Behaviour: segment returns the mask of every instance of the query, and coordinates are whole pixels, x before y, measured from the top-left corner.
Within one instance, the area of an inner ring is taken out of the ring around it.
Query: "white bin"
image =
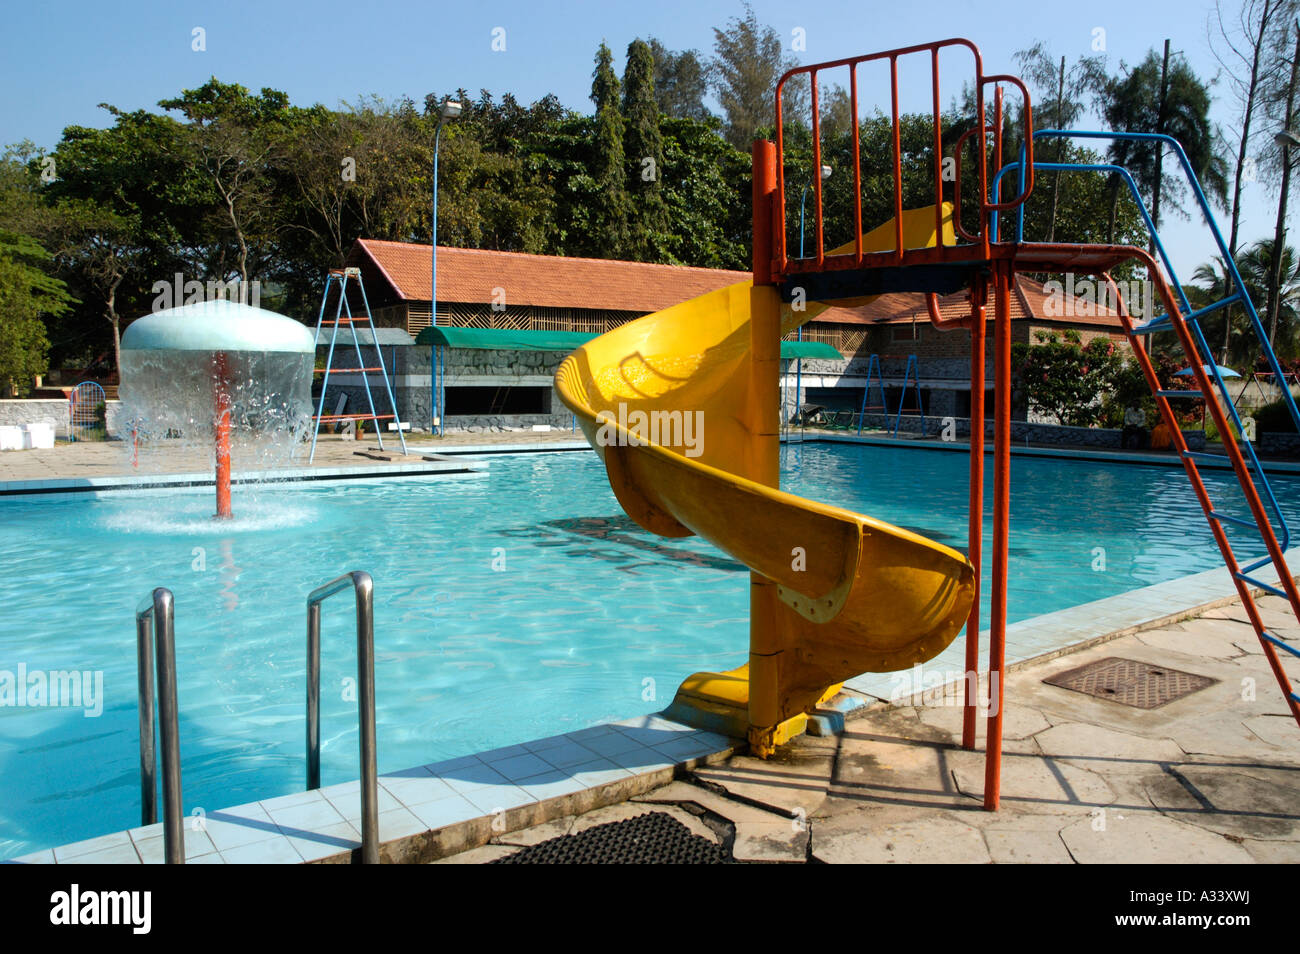
[[[0,425],[0,451],[22,449],[24,445],[24,436],[22,427],[18,425]]]
[[[55,440],[55,425],[49,423],[41,422],[23,426],[23,447],[29,449],[53,449]]]

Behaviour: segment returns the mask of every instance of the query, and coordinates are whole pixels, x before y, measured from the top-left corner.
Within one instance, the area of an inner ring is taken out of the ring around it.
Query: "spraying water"
[[[172,445],[210,448],[215,481],[217,518],[231,518],[231,457],[266,468],[291,456],[311,428],[310,390],[315,348],[312,331],[290,318],[237,302],[214,300],[160,311],[134,321],[123,336],[120,397],[134,452]]]

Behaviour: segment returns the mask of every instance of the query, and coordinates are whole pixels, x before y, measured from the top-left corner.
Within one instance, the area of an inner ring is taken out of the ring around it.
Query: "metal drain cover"
[[[664,812],[649,812],[630,819],[598,825],[577,834],[556,837],[496,860],[491,864],[725,864],[731,862],[720,846],[696,834]]]
[[[1044,679],[1045,683],[1142,709],[1154,709],[1212,685],[1217,679],[1120,657],[1107,657]]]

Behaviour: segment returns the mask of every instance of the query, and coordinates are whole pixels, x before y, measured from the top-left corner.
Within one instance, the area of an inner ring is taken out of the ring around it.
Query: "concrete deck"
[[[718,843],[738,862],[909,863],[1296,863],[1300,855],[1300,731],[1288,713],[1240,604],[1207,611],[1198,618],[1152,629],[1024,665],[1008,677],[1000,811],[984,812],[983,722],[976,752],[960,748],[960,699],[858,709],[839,737],[801,737],[767,762],[738,754],[719,764],[697,766],[673,782],[624,803],[492,838],[492,843],[442,860],[446,863],[487,862],[548,838],[648,811],[670,811],[697,833]],[[1043,678],[1107,656],[1120,656],[1210,676],[1218,683],[1156,709],[1142,710],[1045,684]],[[1283,600],[1266,596],[1259,603],[1282,636],[1300,637],[1300,629]]]
[[[7,484],[102,478],[146,478],[151,476],[201,474],[211,479],[211,451],[176,442],[141,451],[139,467],[132,467],[130,447],[119,440],[56,445],[53,449],[0,452],[0,490]],[[588,447],[580,432],[555,431],[547,432],[506,432],[486,434],[456,434],[445,437],[407,436],[408,455],[403,456],[397,436],[385,437],[385,447],[381,450],[373,436],[361,441],[336,437],[322,438],[318,443],[314,461],[308,465],[306,445],[279,469],[297,471],[343,470],[361,472],[425,463],[425,455],[567,449],[570,445]],[[233,472],[235,480],[250,472],[247,463],[234,459]]]

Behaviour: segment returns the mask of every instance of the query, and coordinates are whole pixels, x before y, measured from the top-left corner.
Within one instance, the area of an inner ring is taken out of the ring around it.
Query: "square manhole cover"
[[[1120,657],[1107,657],[1044,679],[1045,683],[1142,709],[1154,709],[1214,684],[1217,679]]]

